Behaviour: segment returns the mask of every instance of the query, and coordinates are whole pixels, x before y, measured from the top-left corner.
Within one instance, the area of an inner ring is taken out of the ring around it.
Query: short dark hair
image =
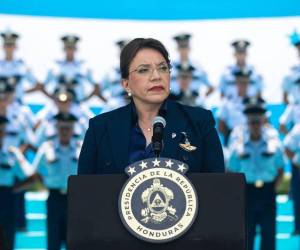
[[[136,38],[128,43],[123,49],[121,52],[120,59],[120,65],[121,75],[122,79],[127,79],[129,75],[129,66],[133,59],[136,55],[141,49],[148,48],[153,49],[157,51],[163,56],[170,68],[171,68],[171,66],[168,52],[164,45],[159,41],[155,39],[151,38]]]

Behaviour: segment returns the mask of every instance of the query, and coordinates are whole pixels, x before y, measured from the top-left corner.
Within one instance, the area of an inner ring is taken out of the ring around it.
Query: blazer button
[[[186,155],[183,155],[182,157],[183,161],[186,161],[190,158]]]

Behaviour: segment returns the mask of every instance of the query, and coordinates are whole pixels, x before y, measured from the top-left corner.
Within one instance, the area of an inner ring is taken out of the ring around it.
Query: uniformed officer
[[[253,66],[247,63],[247,50],[250,45],[250,42],[245,40],[236,40],[231,44],[234,49],[234,56],[236,61],[235,64],[228,66],[225,71],[222,75],[220,81],[219,90],[220,88],[221,97],[225,97],[228,98],[232,97],[234,88],[235,77],[235,73],[239,71],[246,71],[250,73],[250,84],[248,90],[248,96],[250,97],[261,96],[263,85],[262,77],[258,74]]]
[[[179,60],[172,62],[173,70],[172,68],[171,79],[172,79],[171,84],[171,92],[175,94],[179,94],[180,90],[178,84],[176,81],[179,67],[186,68],[193,67],[194,69],[193,76],[193,80],[189,87],[191,91],[195,91],[199,92],[203,87],[206,89],[205,96],[209,96],[214,90],[213,86],[208,79],[207,73],[195,62],[191,60],[190,55],[191,49],[190,44],[191,34],[183,33],[177,35],[173,37],[177,44],[177,49],[179,56]]]
[[[37,114],[38,124],[36,131],[36,139],[35,144],[37,147],[43,143],[48,138],[50,138],[56,135],[56,131],[55,126],[56,121],[55,116],[59,113],[70,113],[76,117],[78,121],[75,126],[74,133],[75,135],[81,137],[83,140],[83,135],[88,127],[88,123],[89,119],[93,117],[93,113],[89,110],[90,109],[82,104],[75,103],[76,95],[73,89],[68,88],[63,85],[57,88],[54,92],[54,104],[50,104],[43,109]]]
[[[103,80],[103,91],[107,97],[118,97],[121,95],[123,95],[124,90],[121,85],[121,79],[120,68],[118,64],[117,66],[110,70]],[[124,39],[120,39],[115,42],[116,47],[117,46],[119,53],[120,54],[122,50],[128,42],[128,40]]]
[[[246,136],[247,137],[249,133],[248,126],[247,124],[243,124],[234,128],[230,134],[230,135],[227,146],[228,148],[229,149],[234,146],[235,143],[240,141],[241,140]],[[280,136],[278,131],[273,125],[269,123],[267,117],[266,118],[265,116],[266,120],[262,128],[262,132],[264,135],[264,137],[270,139],[270,140],[278,138]]]
[[[19,37],[20,36],[16,33],[8,30],[0,34],[3,39],[3,43],[4,59],[0,60],[0,78],[8,81],[10,85],[14,88],[16,93],[15,96],[18,101],[23,102],[24,94],[38,90],[42,90],[42,84],[38,82],[33,74],[26,65],[23,60],[15,58],[15,53],[17,46],[16,44]]]
[[[9,124],[8,128],[9,128],[11,134],[15,135],[16,137],[20,138],[19,142],[20,141],[26,144],[34,143],[34,135],[32,129],[33,124],[34,125],[35,121],[34,117],[30,109],[26,106],[22,105],[14,99],[14,88],[6,81],[0,80],[0,115],[5,116],[9,120]]]
[[[275,250],[276,220],[276,187],[281,179],[285,162],[281,145],[279,138],[271,138],[263,133],[263,126],[265,122],[265,115],[267,111],[265,107],[259,101],[255,102],[253,98],[246,106],[244,112],[247,117],[248,133],[238,141],[234,143],[229,152],[228,171],[244,173],[246,177],[247,187],[246,185],[247,213],[248,243],[248,250],[254,249],[254,242],[256,231],[256,226],[259,225],[261,234],[261,245],[260,249],[265,250]]]
[[[282,83],[283,95],[283,100],[285,104],[290,103],[299,102],[300,100],[300,87],[298,83],[297,82],[300,78],[300,63],[298,63],[298,64],[292,67],[291,67],[290,71],[287,76],[285,76]],[[296,49],[298,54],[299,60],[300,58],[300,34],[295,30],[290,36],[290,42]]]
[[[67,225],[67,181],[69,176],[77,173],[77,163],[81,146],[81,142],[73,137],[74,131],[74,125],[77,120],[75,116],[69,113],[60,113],[55,116],[56,121],[57,136],[48,141],[44,142],[39,149],[33,163],[33,167],[42,177],[44,184],[49,190],[49,196],[47,202],[47,214],[48,250],[60,250],[63,243],[66,243]]]
[[[186,68],[182,65],[178,65],[176,66],[177,74],[177,82],[179,86],[179,92],[177,93],[171,93],[170,96],[171,99],[179,102],[186,105],[193,106],[202,106],[201,99],[199,95],[199,90],[193,90],[189,87],[192,83],[193,79],[193,73],[196,69],[194,67],[190,65]]]
[[[32,144],[34,141],[34,134],[32,128],[36,122],[35,117],[29,107],[23,105],[14,98],[15,94],[14,89],[7,80],[0,79],[0,115],[6,116],[9,120],[9,127],[18,135],[25,133],[27,135],[23,139],[23,144]]]
[[[300,123],[300,76],[299,74],[299,79],[295,80],[294,85],[295,85],[293,90],[294,94],[293,102],[288,103],[288,104],[285,109],[279,120],[280,126],[280,131],[285,134],[287,134],[289,129],[289,127],[291,127],[295,124]],[[297,93],[298,97],[295,97]]]
[[[15,178],[23,179],[33,174],[33,170],[28,164],[20,150],[14,146],[18,146],[18,138],[10,129],[9,124],[9,120],[4,116],[0,116],[0,201],[0,225],[3,229],[4,233],[4,242],[6,246],[4,249],[12,250],[14,246],[14,239],[16,230],[16,226],[15,199],[16,197],[13,191],[13,187],[15,183]]]
[[[130,99],[121,84],[121,75],[120,68],[119,64],[113,68],[107,73],[103,79],[102,84],[103,95],[107,101],[103,108],[103,111],[106,112],[119,107],[126,105],[130,100]],[[128,39],[120,39],[115,42],[116,47],[117,45],[119,56],[122,50],[129,41]]]
[[[294,230],[293,234],[295,235],[299,235],[300,233],[300,201],[299,197],[300,183],[300,172],[299,174],[300,168],[300,122],[293,127],[293,128],[287,135],[284,140],[285,152],[291,163],[292,167],[292,171],[291,190],[293,200],[294,218],[295,218],[294,223]]]
[[[217,112],[218,121],[218,127],[220,132],[224,138],[224,145],[227,146],[230,134],[232,130],[236,127],[246,124],[246,118],[243,112],[244,108],[244,101],[248,96],[248,91],[251,71],[243,70],[241,71],[236,71],[234,74],[235,82],[234,86],[235,94],[230,98],[225,98],[219,108]]]
[[[19,147],[24,151],[30,147],[34,144],[35,138],[32,128],[35,122],[34,117],[30,109],[14,99],[14,88],[6,81],[0,80],[0,115],[5,116],[9,121],[7,128],[7,132],[10,136],[8,138],[10,141],[10,145],[14,146]],[[26,229],[25,206],[24,193],[17,193],[15,201],[17,203],[16,208],[16,218],[17,228],[22,231]]]
[[[66,35],[61,38],[64,45],[65,59],[56,61],[54,68],[49,71],[45,81],[45,88],[47,92],[49,97],[52,97],[54,91],[59,85],[64,84],[68,85],[68,87],[72,87],[76,93],[77,101],[81,102],[88,99],[93,91],[95,83],[93,79],[91,70],[85,67],[84,61],[76,59],[75,55],[77,50],[77,45],[80,40],[79,36],[73,35]]]

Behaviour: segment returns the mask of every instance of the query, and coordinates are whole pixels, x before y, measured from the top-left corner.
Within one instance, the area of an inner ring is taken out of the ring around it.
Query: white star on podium
[[[166,165],[166,167],[170,167],[171,168],[174,163],[170,160],[172,159],[167,160],[169,161],[165,161]]]
[[[133,175],[136,171],[135,172],[135,167],[129,167],[128,171],[127,172],[131,174],[129,175]]]
[[[142,170],[149,167],[147,167],[147,162],[142,161],[142,163],[138,165],[140,166]]]
[[[184,172],[185,169],[186,171],[186,166],[185,168],[184,164],[180,164],[179,163],[178,168],[177,170],[183,172]]]
[[[157,166],[159,167],[160,161],[156,160],[158,159],[156,157],[155,161],[152,161],[154,165],[154,167]]]

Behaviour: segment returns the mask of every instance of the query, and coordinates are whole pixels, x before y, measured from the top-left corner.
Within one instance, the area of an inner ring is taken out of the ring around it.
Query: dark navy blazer
[[[215,122],[211,112],[202,108],[185,106],[167,99],[166,126],[164,132],[164,147],[160,157],[173,158],[185,162],[189,167],[189,172],[224,172],[224,159],[221,144],[215,128]],[[101,114],[89,120],[89,127],[86,133],[79,159],[78,174],[101,174],[124,173],[124,168],[129,165],[129,147],[132,125],[132,109],[130,104],[113,111]],[[191,152],[187,152],[178,145],[182,142],[181,132],[186,132],[191,145],[196,146],[196,150]]]

